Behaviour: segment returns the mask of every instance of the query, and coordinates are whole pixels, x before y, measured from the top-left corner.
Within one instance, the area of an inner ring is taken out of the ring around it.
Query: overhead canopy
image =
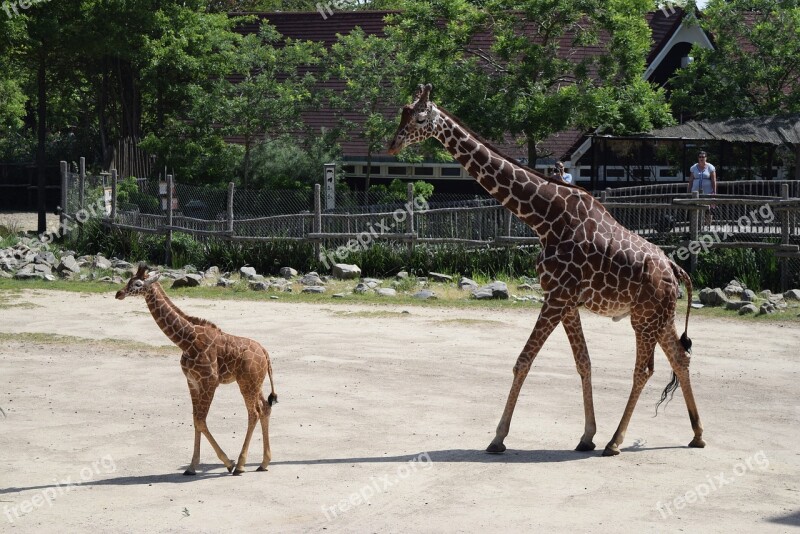
[[[758,143],[777,145],[787,144],[794,145],[800,145],[800,113],[795,115],[745,118],[738,118],[716,121],[690,121],[683,124],[654,130],[641,136],[645,138],[668,138],[692,140],[714,140],[731,142]]]

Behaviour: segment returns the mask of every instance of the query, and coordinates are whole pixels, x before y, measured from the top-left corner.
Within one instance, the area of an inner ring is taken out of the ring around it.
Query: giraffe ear
[[[160,277],[160,273],[156,272],[157,273],[152,273],[148,278],[144,280],[144,287],[148,287],[154,283],[154,282],[158,281]]]

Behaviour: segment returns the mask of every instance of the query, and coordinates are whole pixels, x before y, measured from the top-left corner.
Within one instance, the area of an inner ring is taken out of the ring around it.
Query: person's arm
[[[716,170],[715,170],[710,173],[710,180],[711,184],[712,194],[716,195],[717,193],[717,189]]]
[[[689,173],[688,190],[690,193],[693,189],[694,175],[694,173],[690,167]]]

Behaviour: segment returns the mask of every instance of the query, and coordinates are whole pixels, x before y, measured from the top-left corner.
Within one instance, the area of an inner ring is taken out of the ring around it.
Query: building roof
[[[650,132],[642,137],[683,139],[690,140],[715,140],[733,142],[770,144],[775,145],[790,144],[795,145],[800,144],[800,113],[795,115],[745,118],[737,118],[713,121],[690,121],[683,124],[659,129]]]
[[[284,37],[321,42],[328,48],[335,42],[338,34],[347,34],[358,26],[368,35],[385,36],[385,17],[399,12],[395,11],[337,11],[326,17],[316,12],[247,13],[258,18],[237,28],[243,34],[257,33],[262,21],[269,21]],[[647,20],[652,32],[652,43],[648,58],[648,63],[656,57],[671,35],[676,31],[684,17],[684,12],[676,8],[670,11],[662,10],[648,13]],[[567,130],[553,135],[540,143],[538,152],[544,156],[551,155],[555,158],[561,158],[570,153],[585,133],[577,130]],[[598,43],[575,50],[570,50],[571,36],[562,37],[564,54],[575,60],[605,54],[608,35],[602,34]],[[324,109],[303,114],[305,124],[315,132],[323,128],[332,129],[338,125],[338,117],[328,109]],[[348,156],[366,155],[366,143],[361,139],[354,137],[341,142],[343,153]],[[524,157],[528,154],[525,146],[509,136],[504,141],[495,143],[502,150],[515,157]],[[493,37],[486,33],[477,33],[468,47],[485,49],[492,45]],[[321,84],[321,88],[335,90],[343,86],[340,80],[329,80]],[[386,114],[393,115],[401,103],[387,103]],[[364,121],[357,114],[349,114],[348,119],[358,124]],[[536,29],[532,25],[526,29],[534,37]],[[232,137],[230,141],[236,142],[242,140]],[[375,156],[389,156],[383,152]]]

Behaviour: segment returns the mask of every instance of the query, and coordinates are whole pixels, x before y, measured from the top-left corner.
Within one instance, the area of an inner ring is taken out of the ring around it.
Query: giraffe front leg
[[[563,312],[563,307],[545,302],[540,313],[533,331],[530,336],[513,369],[514,377],[505,408],[497,428],[495,437],[486,450],[489,453],[503,453],[506,449],[504,441],[510,431],[510,423],[521,388],[533,362],[544,343],[561,319]]]
[[[184,473],[186,475],[194,475],[199,462],[200,448],[200,434],[204,435],[211,445],[218,457],[230,472],[234,468],[234,464],[222,450],[210,432],[207,425],[206,420],[209,409],[215,393],[216,384],[189,379],[188,382],[193,405],[193,413],[195,432],[195,438],[193,455],[191,464]]]
[[[585,425],[584,432],[575,451],[590,451],[595,449],[593,438],[596,432],[596,423],[593,402],[591,375],[591,364],[585,339],[582,330],[579,311],[576,307],[567,311],[564,315],[562,322],[573,352],[577,370],[581,378],[585,417]]]

